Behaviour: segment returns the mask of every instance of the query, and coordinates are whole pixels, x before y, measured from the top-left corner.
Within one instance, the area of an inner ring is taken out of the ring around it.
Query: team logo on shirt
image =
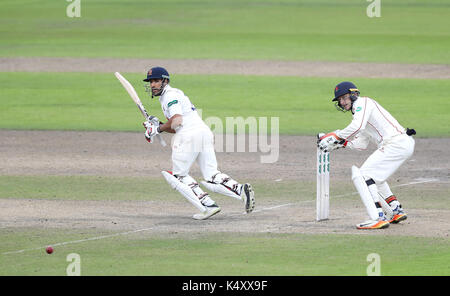
[[[357,107],[356,109],[356,113],[357,112],[362,110],[362,107]]]
[[[170,106],[178,103],[178,100],[174,100],[168,103],[168,107],[170,107]]]

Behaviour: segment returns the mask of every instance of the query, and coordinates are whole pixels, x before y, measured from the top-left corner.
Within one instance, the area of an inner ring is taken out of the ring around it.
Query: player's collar
[[[355,110],[354,105],[354,103],[361,97],[359,96],[356,97],[358,98],[352,101],[352,105],[350,110],[351,110],[352,115],[356,114],[355,113],[354,108]]]
[[[161,96],[165,94],[164,93],[170,89],[171,89],[170,85],[168,83],[164,88],[162,92],[161,91]]]

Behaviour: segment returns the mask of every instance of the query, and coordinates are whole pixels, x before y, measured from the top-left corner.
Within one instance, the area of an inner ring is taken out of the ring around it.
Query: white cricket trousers
[[[207,126],[185,131],[175,134],[172,140],[172,153],[173,175],[185,176],[188,175],[191,167],[195,161],[197,161],[204,179],[207,180],[211,180],[213,175],[218,174],[218,167],[214,147],[214,136],[210,129]]]
[[[395,173],[400,166],[413,154],[414,150],[415,142],[413,138],[405,134],[400,134],[402,135],[395,136],[385,142],[372,154],[369,157],[360,168],[361,173],[366,180],[371,178],[378,184],[385,182],[391,175]]]

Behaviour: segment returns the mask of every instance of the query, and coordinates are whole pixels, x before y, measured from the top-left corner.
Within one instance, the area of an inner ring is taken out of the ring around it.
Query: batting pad
[[[239,200],[242,200],[242,198],[238,195],[223,185],[204,181],[201,181],[201,184],[206,187],[209,191],[221,194],[227,196],[235,198]]]
[[[174,176],[168,172],[166,171],[162,171],[161,173],[172,188],[176,190],[182,195],[192,204],[198,209],[202,212],[206,212],[206,209],[201,203],[197,197],[189,186],[181,182]]]

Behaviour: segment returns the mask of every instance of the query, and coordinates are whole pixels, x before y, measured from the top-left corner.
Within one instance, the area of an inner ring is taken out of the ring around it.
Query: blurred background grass
[[[0,4],[0,56],[43,56],[164,58],[202,58],[343,61],[412,63],[450,63],[450,2],[443,0],[383,0],[381,18],[370,18],[366,15],[367,1],[359,0],[244,0],[207,0],[189,1],[167,0],[163,1],[145,0],[97,0],[81,1],[81,18],[70,18],[66,16],[67,2],[50,0],[32,1],[3,0]]]
[[[219,75],[172,75],[171,85],[181,89],[186,93],[197,108],[201,109],[203,118],[214,116],[220,118],[225,123],[225,117],[279,117],[281,134],[296,134],[313,135],[320,131],[328,131],[344,128],[351,120],[351,114],[338,112],[331,101],[334,86],[342,80],[351,79],[359,87],[362,95],[374,98],[388,110],[403,126],[417,129],[419,137],[432,137],[449,136],[448,117],[450,110],[449,99],[450,87],[447,80],[340,78],[266,77],[258,76]],[[123,131],[142,131],[142,118],[133,102],[113,74],[97,73],[0,73],[0,128],[9,129],[80,130]],[[151,113],[164,120],[159,102],[156,98],[152,100],[144,91],[142,74],[123,73],[135,87],[143,102]]]

